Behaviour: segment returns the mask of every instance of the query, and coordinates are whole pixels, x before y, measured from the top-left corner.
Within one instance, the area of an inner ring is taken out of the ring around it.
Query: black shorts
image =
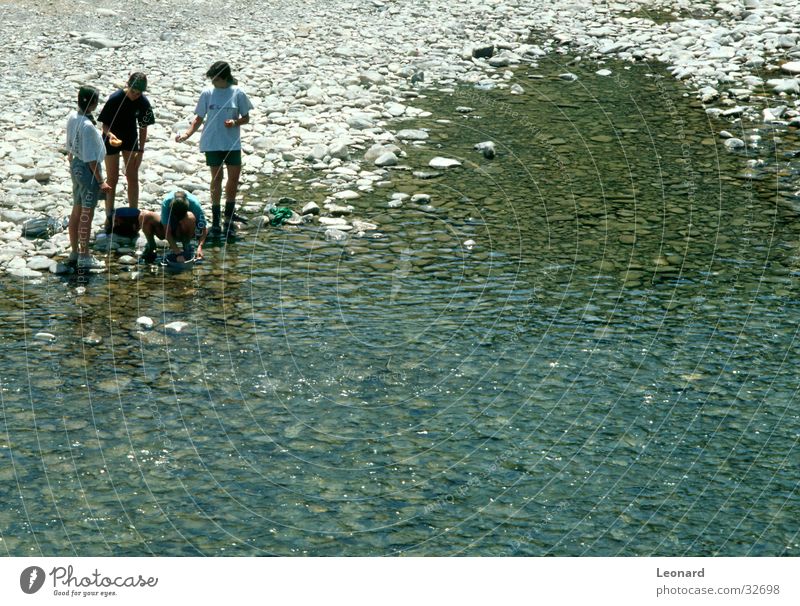
[[[107,137],[103,136],[103,140],[106,151],[106,155],[117,155],[122,151],[134,152],[139,151],[138,140],[137,136],[126,139],[122,138],[122,144],[118,147],[111,146]]]

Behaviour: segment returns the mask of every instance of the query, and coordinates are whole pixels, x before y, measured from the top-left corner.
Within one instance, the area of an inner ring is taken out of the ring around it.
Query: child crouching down
[[[141,257],[147,262],[153,262],[156,257],[156,247],[155,238],[166,239],[170,249],[176,256],[176,262],[183,263],[191,259],[191,240],[196,237],[198,241],[194,257],[198,259],[203,259],[203,248],[208,232],[206,221],[198,199],[194,196],[186,192],[178,190],[170,193],[162,202],[160,213],[152,211],[142,211],[140,218],[142,231],[148,241]]]

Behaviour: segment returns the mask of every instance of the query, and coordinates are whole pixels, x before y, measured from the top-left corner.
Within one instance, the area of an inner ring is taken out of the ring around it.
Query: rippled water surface
[[[429,180],[393,169],[393,185],[353,201],[358,217],[378,224],[380,234],[333,244],[315,228],[250,229],[234,247],[209,249],[206,264],[176,277],[146,270],[137,280],[121,266],[84,284],[52,277],[39,286],[3,279],[0,405],[0,552],[15,555],[290,555],[544,555],[797,555],[800,460],[796,369],[800,227],[795,201],[797,135],[778,130],[745,154],[728,154],[715,134],[741,126],[710,122],[675,83],[637,68],[603,79],[587,67],[546,63],[516,71],[525,94],[469,89],[432,93],[413,103],[434,115],[406,125],[431,129],[425,146],[408,146],[403,164],[421,171],[435,154],[462,159],[463,166]],[[268,190],[306,201],[324,196],[301,181],[269,184]],[[387,206],[393,191],[431,194],[431,202]],[[487,161],[471,146],[493,139],[498,157]],[[162,326],[176,320],[190,323],[180,335],[166,334]],[[157,321],[151,332],[135,326],[142,314]],[[581,76],[575,83],[557,79],[567,69]],[[57,336],[51,344],[34,338],[41,330]],[[762,169],[747,168],[747,158],[766,160]]]

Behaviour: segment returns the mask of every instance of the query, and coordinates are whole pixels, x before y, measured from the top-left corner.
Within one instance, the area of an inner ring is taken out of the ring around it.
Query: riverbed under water
[[[424,172],[433,155],[461,158],[463,166],[427,180],[393,169],[393,186],[353,200],[357,217],[377,223],[379,233],[329,243],[318,228],[250,229],[229,248],[208,248],[205,264],[177,276],[145,268],[137,279],[121,265],[86,281],[52,277],[37,285],[2,278],[0,345],[0,553],[18,556],[91,555],[797,555],[800,516],[797,388],[800,218],[791,189],[798,172],[787,154],[800,146],[796,133],[766,133],[759,146],[741,154],[726,151],[716,133],[738,125],[711,122],[660,69],[612,64],[612,77],[595,76],[593,66],[551,60],[515,71],[525,94],[469,88],[429,92],[412,104],[432,110],[432,117],[403,124],[431,131],[425,146],[408,146],[403,164]],[[289,180],[266,184],[264,192],[322,201],[321,191]],[[394,191],[431,194],[431,202],[387,206]],[[497,158],[488,161],[471,146],[486,139],[496,142]],[[181,334],[166,334],[162,326],[176,320],[190,323]],[[144,314],[157,321],[154,330],[140,330],[135,320]],[[746,167],[748,157],[766,160],[759,171]],[[557,78],[567,70],[580,76],[574,83]],[[56,335],[52,343],[33,338],[42,331]]]

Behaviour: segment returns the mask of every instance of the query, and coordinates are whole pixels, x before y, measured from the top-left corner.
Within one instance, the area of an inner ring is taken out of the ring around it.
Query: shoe
[[[69,267],[75,267],[78,261],[78,253],[76,252],[70,252],[70,253],[64,264]]]
[[[218,224],[214,225],[213,224],[209,231],[209,236],[213,238],[218,238],[222,236],[222,230]]]
[[[234,222],[232,221],[227,223],[224,228],[224,232],[226,237],[235,237],[237,234],[237,228]]]
[[[156,260],[157,254],[155,248],[145,247],[142,253],[141,258],[144,262],[148,263],[152,263]]]
[[[77,261],[77,268],[81,270],[96,270],[105,269],[105,263],[97,259],[90,255],[85,256],[80,256]]]

